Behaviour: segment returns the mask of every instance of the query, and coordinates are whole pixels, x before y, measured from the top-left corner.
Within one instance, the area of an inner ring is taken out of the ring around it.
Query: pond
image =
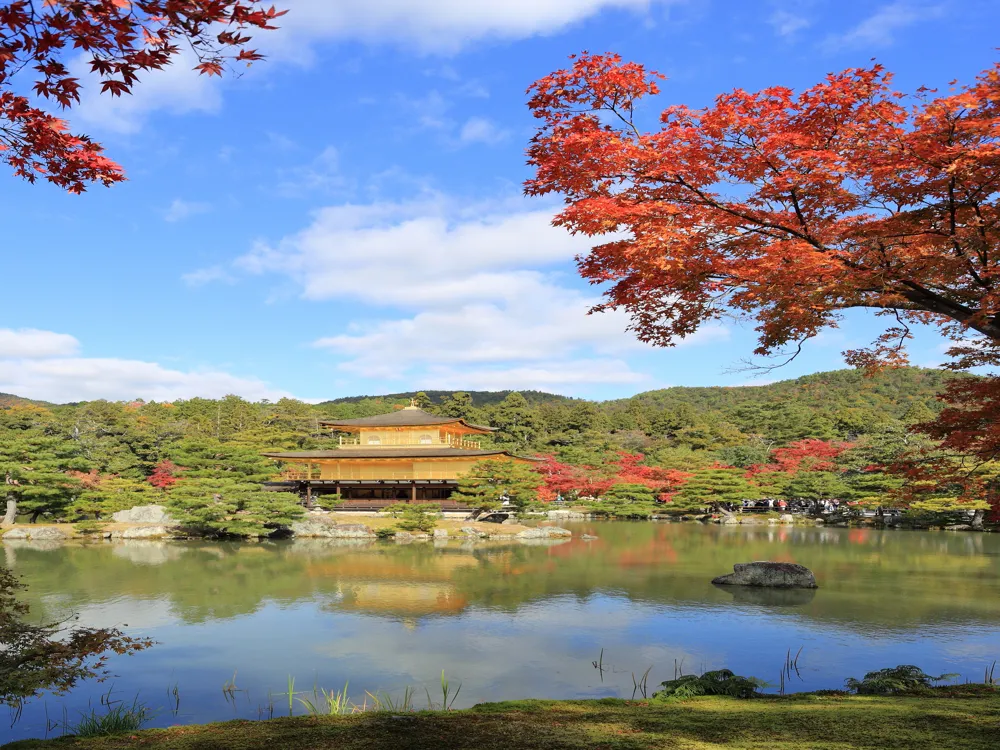
[[[51,620],[77,614],[84,625],[118,627],[159,642],[145,653],[111,660],[114,683],[86,684],[68,695],[29,702],[19,722],[0,732],[7,739],[45,735],[47,719],[72,721],[110,689],[114,700],[141,700],[159,711],[153,726],[288,714],[288,677],[294,677],[296,698],[312,698],[313,685],[339,690],[348,681],[351,698],[361,704],[367,691],[401,696],[408,685],[415,688],[418,708],[440,698],[440,671],[461,688],[455,707],[510,698],[632,696],[634,682],[650,667],[649,688],[676,674],[724,667],[777,684],[787,654],[802,651],[789,691],[842,687],[844,678],[886,666],[914,663],[933,675],[952,671],[981,682],[986,666],[1000,656],[1000,535],[795,527],[724,527],[681,524],[587,522],[569,525],[577,536],[564,543],[408,544],[315,540],[254,544],[142,542],[45,547],[27,542],[2,544],[7,564],[25,578],[33,616]],[[733,563],[763,559],[798,562],[814,570],[820,590],[788,593],[714,587],[710,578],[731,571]],[[599,538],[584,542],[582,532]]]

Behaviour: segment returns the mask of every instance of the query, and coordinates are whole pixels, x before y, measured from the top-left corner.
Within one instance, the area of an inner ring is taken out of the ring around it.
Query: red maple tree
[[[707,321],[731,314],[758,322],[758,356],[796,355],[804,341],[838,322],[844,309],[867,308],[892,318],[887,330],[868,348],[845,352],[850,363],[870,369],[906,362],[904,347],[914,323],[934,325],[956,342],[954,368],[1000,363],[1000,65],[984,71],[974,83],[942,96],[923,88],[908,96],[891,88],[891,75],[878,65],[846,70],[799,94],[783,87],[726,93],[702,110],[675,104],[662,111],[659,128],[645,133],[635,117],[640,100],[659,93],[660,76],[615,55],[586,55],[532,85],[530,107],[541,123],[528,152],[536,175],[525,184],[529,195],[562,194],[568,204],[555,223],[593,238],[616,234],[579,260],[582,275],[593,282],[612,282],[601,308],[625,309],[640,340],[671,346]],[[948,447],[969,449],[982,458],[994,457],[1000,444],[1000,423],[989,414],[1000,400],[1000,379],[991,377],[976,387],[953,385],[949,395],[954,408],[939,423]]]
[[[0,4],[0,162],[10,165],[17,175],[33,183],[39,176],[75,194],[83,191],[89,183],[113,184],[125,180],[122,168],[104,155],[102,147],[84,135],[72,134],[66,121],[34,103],[27,93],[16,93],[13,86],[23,80],[19,72],[33,70],[33,96],[66,109],[80,101],[81,81],[69,71],[75,56],[81,56],[101,82],[101,92],[117,97],[131,92],[141,73],[166,67],[179,52],[183,41],[199,60],[195,70],[208,75],[220,75],[227,61],[252,63],[263,56],[246,46],[251,39],[246,32],[253,29],[270,30],[275,19],[285,13],[255,0],[22,0]]]
[[[852,447],[851,443],[813,439],[803,439],[774,450],[771,454],[769,463],[756,465],[751,468],[748,475],[771,472],[779,472],[792,474],[801,471],[820,471],[829,472],[837,470],[835,459],[846,450]]]
[[[176,476],[182,469],[169,460],[162,460],[157,464],[152,474],[146,479],[151,485],[160,489],[167,489],[174,485],[180,478]]]
[[[560,497],[574,494],[584,497],[600,497],[616,484],[643,484],[664,497],[681,486],[692,475],[687,472],[650,466],[641,463],[645,458],[644,454],[638,453],[618,452],[616,459],[602,466],[578,466],[560,462],[552,455],[542,456],[543,460],[534,470],[542,475],[545,483],[538,494],[544,503]]]

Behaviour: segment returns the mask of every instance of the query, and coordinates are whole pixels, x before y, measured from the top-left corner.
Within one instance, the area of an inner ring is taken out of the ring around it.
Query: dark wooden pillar
[[[410,502],[415,503],[417,502],[417,486],[415,480],[411,484],[411,497]]]

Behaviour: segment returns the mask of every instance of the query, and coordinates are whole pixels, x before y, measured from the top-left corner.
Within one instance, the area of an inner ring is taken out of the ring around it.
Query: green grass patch
[[[72,729],[72,733],[81,738],[102,737],[134,733],[139,730],[153,718],[154,714],[151,710],[136,699],[132,704],[119,703],[108,705],[102,713],[92,708]]]
[[[920,696],[860,696],[799,694],[788,696],[766,696],[751,700],[707,696],[662,704],[611,699],[580,701],[516,701],[480,705],[468,710],[444,712],[376,713],[347,716],[317,716],[179,727],[137,732],[130,736],[21,741],[4,747],[28,750],[83,748],[101,750],[141,747],[156,750],[275,750],[439,750],[646,750],[672,748],[695,750],[726,748],[737,750],[840,750],[859,748],[875,750],[994,750],[1000,746],[1000,692],[984,686],[947,686]]]

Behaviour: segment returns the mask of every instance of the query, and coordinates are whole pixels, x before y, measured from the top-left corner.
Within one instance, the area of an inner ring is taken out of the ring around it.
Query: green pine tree
[[[537,501],[538,491],[543,483],[542,479],[530,466],[516,461],[497,459],[479,461],[463,476],[459,478],[457,491],[451,495],[451,499],[482,511],[501,509],[504,499],[519,508],[526,507]]]
[[[612,486],[604,493],[599,501],[589,504],[595,514],[619,518],[649,518],[657,508],[656,497],[652,489],[643,484],[619,483]]]
[[[667,507],[672,510],[691,510],[728,504],[739,505],[744,500],[755,500],[761,497],[760,488],[747,480],[743,469],[714,468],[699,471],[680,488]]]
[[[292,493],[264,490],[259,483],[238,477],[183,478],[168,491],[167,509],[180,525],[198,533],[214,536],[263,537],[289,525],[303,514],[298,496]]]
[[[492,425],[498,428],[496,439],[499,444],[511,446],[514,450],[524,450],[539,436],[541,426],[537,409],[531,406],[521,393],[513,392],[492,410]]]
[[[8,431],[0,436],[0,474],[7,503],[7,517],[12,523],[17,514],[28,513],[33,524],[43,514],[59,518],[71,502],[79,486],[79,481],[68,475],[67,471],[85,471],[89,469],[89,463],[78,455],[78,447],[73,441],[59,436],[43,434],[39,429]]]
[[[474,407],[471,395],[465,392],[459,391],[444,399],[438,409],[438,413],[444,416],[455,418],[468,419],[473,412]]]
[[[836,473],[825,471],[801,471],[793,475],[790,479],[781,489],[780,495],[786,499],[799,500],[822,501],[830,499],[841,499],[848,495],[849,489]]]
[[[88,519],[101,520],[107,519],[115,512],[149,504],[158,504],[166,500],[164,493],[143,480],[138,480],[125,477],[103,477],[95,487],[82,489],[68,507],[67,512],[73,520],[84,520]]]
[[[433,402],[425,392],[421,391],[421,392],[416,393],[413,399],[413,405],[422,410],[431,411],[434,405]]]

